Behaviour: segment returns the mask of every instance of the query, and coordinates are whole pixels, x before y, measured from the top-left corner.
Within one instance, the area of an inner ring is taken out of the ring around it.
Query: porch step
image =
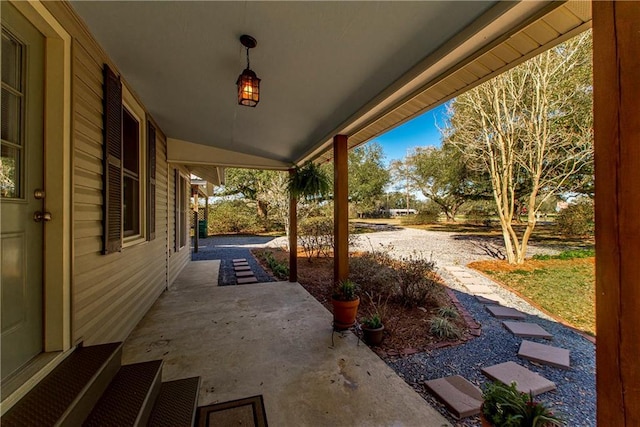
[[[2,416],[0,423],[3,427],[8,426],[145,426],[192,426],[195,418],[200,379],[196,377],[161,383],[162,360],[153,361],[121,366],[122,342],[88,347],[78,347],[33,389]]]
[[[146,425],[154,402],[160,391],[162,360],[152,361],[122,366],[118,373],[83,425],[88,427],[111,426],[141,426]]]
[[[120,368],[122,348],[122,343],[112,343],[94,346],[78,348],[62,362],[34,388],[5,414],[1,418],[0,423],[3,427],[8,426],[24,426],[79,425],[85,419]]]
[[[197,406],[200,383],[200,377],[193,377],[184,379],[167,382],[162,383],[159,396],[156,401],[151,414],[148,425],[155,427],[189,427],[194,425]]]

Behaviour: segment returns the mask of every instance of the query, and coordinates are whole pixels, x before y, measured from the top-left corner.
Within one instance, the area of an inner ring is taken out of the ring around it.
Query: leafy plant
[[[439,338],[452,339],[458,339],[461,337],[462,333],[458,327],[452,322],[448,319],[443,317],[434,317],[429,320],[431,334]]]
[[[484,401],[483,406],[483,414],[487,420],[495,426],[508,427],[542,427],[561,426],[565,423],[543,404],[534,400],[533,395],[520,392],[516,389],[516,384],[506,385],[499,382],[495,382],[488,385],[483,394]]]
[[[382,327],[383,325],[381,318],[376,314],[372,316],[367,318],[364,318],[362,322],[366,328],[373,329],[377,329]]]
[[[439,317],[452,319],[456,319],[460,316],[459,315],[458,311],[454,308],[449,306],[447,306],[439,308],[437,312]]]
[[[271,252],[266,252],[266,251],[262,253],[264,259],[268,266],[276,277],[282,279],[287,279],[289,276],[289,270],[288,266],[284,264],[277,261]]]
[[[290,194],[297,198],[313,199],[328,194],[330,189],[330,181],[329,177],[321,167],[312,162],[307,162],[304,166],[295,169],[295,173],[290,176],[287,187]]]
[[[342,301],[355,301],[358,297],[358,285],[350,280],[347,280],[339,282],[334,291],[333,296],[334,299]]]

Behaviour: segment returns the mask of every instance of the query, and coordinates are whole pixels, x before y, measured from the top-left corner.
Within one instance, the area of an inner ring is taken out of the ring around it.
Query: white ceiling
[[[296,162],[313,147],[326,140],[330,133],[418,63],[485,12],[496,2],[491,1],[447,2],[230,2],[72,1],[73,6],[168,137],[290,163]],[[259,43],[251,52],[251,67],[261,79],[261,100],[256,108],[237,106],[235,81],[245,66],[245,53],[238,39],[244,33],[254,36]]]

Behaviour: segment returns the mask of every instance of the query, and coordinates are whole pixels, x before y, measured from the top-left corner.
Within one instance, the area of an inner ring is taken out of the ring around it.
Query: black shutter
[[[156,129],[147,117],[148,128],[147,137],[148,146],[147,155],[148,172],[147,211],[147,240],[155,240],[155,225],[156,215],[155,211],[156,205],[156,199],[155,195],[156,191]]]
[[[103,106],[103,132],[104,136],[103,153],[103,254],[118,252],[122,250],[122,85],[119,77],[105,63],[104,67]]]

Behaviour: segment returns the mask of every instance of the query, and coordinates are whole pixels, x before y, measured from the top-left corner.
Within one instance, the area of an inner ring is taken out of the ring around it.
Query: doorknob
[[[36,211],[34,214],[34,221],[37,222],[43,221],[46,222],[51,221],[52,217],[50,212],[44,212]]]

